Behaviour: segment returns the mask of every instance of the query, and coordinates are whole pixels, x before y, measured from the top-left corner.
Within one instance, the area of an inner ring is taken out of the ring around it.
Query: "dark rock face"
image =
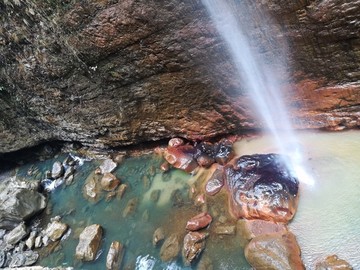
[[[200,1],[109,0],[61,1],[34,0],[30,3],[21,0],[17,6],[12,0],[0,3],[0,128],[0,153],[12,151],[47,140],[71,140],[95,146],[106,147],[124,145],[177,136],[193,139],[203,139],[248,128],[260,127],[252,116],[246,91],[239,80],[225,46],[220,38]],[[283,42],[276,37],[288,38],[290,47],[285,57],[289,59],[291,82],[284,80],[285,95],[296,126],[302,128],[339,128],[359,126],[360,90],[359,80],[360,46],[359,36],[360,8],[358,1],[345,2],[337,0],[325,1],[274,0],[260,1],[247,0],[234,3],[232,8],[242,10],[245,6],[253,11],[246,20],[251,24],[258,24],[258,18],[265,17],[261,9],[268,11],[275,20],[248,32],[254,42],[269,59],[283,53],[280,49]],[[263,38],[264,31],[268,31],[271,39]]]
[[[297,206],[298,180],[291,175],[285,166],[280,156],[275,154],[260,155],[243,156],[234,160],[232,163],[225,166],[225,178],[226,184],[229,194],[229,204],[232,214],[238,218],[256,218],[278,222],[288,222],[294,216]]]

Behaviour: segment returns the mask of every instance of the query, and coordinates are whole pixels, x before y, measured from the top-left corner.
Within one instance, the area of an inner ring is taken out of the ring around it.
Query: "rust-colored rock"
[[[287,169],[284,162],[280,156],[276,154],[261,155],[243,156],[232,161],[232,164],[225,165],[225,180],[229,196],[229,206],[232,215],[237,218],[260,219],[269,220],[275,222],[287,222],[292,219],[296,212],[298,201],[298,194],[299,182]]]
[[[223,166],[217,165],[219,164],[215,164],[210,168],[211,172],[211,173],[207,181],[205,186],[205,190],[207,194],[212,196],[216,194],[220,191],[224,184],[224,173]]]
[[[212,217],[207,212],[203,212],[193,217],[187,222],[186,227],[187,230],[196,231],[206,227],[211,223],[212,219]]]
[[[120,269],[122,262],[125,250],[123,244],[117,241],[113,241],[110,246],[106,259],[106,269],[109,270],[116,270]]]
[[[172,147],[168,147],[164,152],[164,157],[168,163],[169,163],[176,168],[183,170],[187,172],[191,172],[195,170],[198,166],[198,165],[194,157],[196,150],[193,146],[189,145],[180,145],[182,146]]]
[[[301,260],[301,252],[294,235],[289,231],[262,235],[254,237],[245,248],[245,257],[254,269],[279,270],[304,270],[305,268]]]

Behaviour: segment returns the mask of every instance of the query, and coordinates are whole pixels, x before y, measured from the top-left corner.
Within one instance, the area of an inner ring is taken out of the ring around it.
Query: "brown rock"
[[[270,221],[260,220],[250,220],[242,219],[237,222],[237,231],[241,234],[244,239],[250,240],[257,236],[266,234],[287,232],[286,231],[288,230],[285,224],[281,223],[275,223]]]
[[[183,145],[184,145],[184,140],[180,138],[173,138],[169,140],[168,145],[170,147],[177,147]]]
[[[280,156],[276,154],[266,154],[262,155],[258,154],[256,155],[247,155],[234,159],[231,164],[226,165],[224,169],[226,186],[229,194],[229,201],[230,211],[233,216],[237,218],[258,219],[262,219],[277,222],[287,222],[292,219],[295,214],[298,203],[298,196],[299,182],[287,169],[284,162]]]
[[[193,146],[189,145],[181,145],[183,146],[173,147],[168,147],[164,152],[164,157],[168,163],[169,163],[176,168],[183,170],[187,172],[191,172],[195,170],[198,166],[198,165],[194,157],[196,150]]]
[[[187,222],[186,227],[187,230],[196,231],[206,227],[211,223],[212,219],[212,218],[207,212],[203,212],[203,213],[197,215],[192,218]]]
[[[87,227],[82,231],[79,237],[79,242],[76,248],[76,252],[75,257],[80,260],[87,261],[92,261],[95,259],[102,240],[102,235],[103,231],[101,226],[97,224],[95,224]]]
[[[349,263],[342,259],[338,258],[338,256],[336,255],[332,255],[327,257],[322,261],[318,262],[316,265],[315,270],[351,270],[353,269],[351,265]]]
[[[212,196],[216,194],[220,191],[224,184],[224,173],[223,166],[216,164],[215,164],[210,168],[211,172],[211,173],[207,181],[205,186],[205,190],[207,194]]]
[[[205,247],[205,240],[207,236],[207,234],[198,232],[190,232],[188,233],[187,233],[184,239],[184,242],[182,252],[183,257],[185,265],[190,265],[200,254],[204,249]]]
[[[101,187],[99,181],[99,175],[95,175],[95,173],[91,173],[87,178],[83,187],[83,194],[84,198],[89,200],[90,201],[95,202],[99,200],[100,198]]]
[[[291,232],[285,231],[287,232],[283,232],[261,235],[257,236],[253,238],[245,248],[245,257],[252,267],[256,269],[279,270],[287,269],[292,270],[305,270],[304,266],[302,263],[300,253],[301,253],[295,237]]]
[[[121,243],[117,241],[113,241],[110,246],[106,259],[106,269],[109,270],[116,270],[120,269],[122,262],[124,254],[124,247]]]
[[[101,184],[101,188],[106,191],[112,191],[116,189],[119,185],[120,184],[120,180],[117,179],[113,174],[109,173],[105,173],[102,178],[100,184]]]
[[[175,234],[171,234],[168,238],[167,237],[161,248],[160,252],[160,256],[161,260],[165,262],[168,261],[175,259],[178,255],[180,251],[181,247],[180,246],[179,236]]]

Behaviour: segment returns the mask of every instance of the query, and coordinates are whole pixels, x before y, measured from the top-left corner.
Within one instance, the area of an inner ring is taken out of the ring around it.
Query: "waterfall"
[[[247,90],[262,124],[264,131],[268,131],[272,136],[274,144],[278,148],[280,153],[287,157],[285,163],[298,179],[304,183],[313,184],[311,176],[306,172],[300,147],[288,116],[287,110],[282,97],[280,84],[277,78],[278,74],[275,74],[273,66],[268,63],[250,42],[244,30],[251,26],[247,24],[245,17],[252,15],[250,9],[244,8],[239,12],[235,13],[235,8],[230,5],[228,0],[201,0],[206,8],[218,31],[227,45],[239,75]],[[286,67],[286,61],[280,57],[271,60],[273,65]],[[261,15],[255,18],[261,21]],[[264,20],[259,24],[269,22]],[[282,74],[287,74],[283,70]]]

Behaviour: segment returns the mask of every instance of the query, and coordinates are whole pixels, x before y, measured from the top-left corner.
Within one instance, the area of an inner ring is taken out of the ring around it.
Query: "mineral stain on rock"
[[[261,155],[251,155],[243,156],[234,160],[225,167],[225,180],[229,195],[229,204],[232,215],[238,218],[261,219],[277,222],[287,222],[293,218],[297,207],[298,199],[297,195],[298,193],[299,182],[289,171],[286,167],[282,157],[276,154],[263,154]]]

